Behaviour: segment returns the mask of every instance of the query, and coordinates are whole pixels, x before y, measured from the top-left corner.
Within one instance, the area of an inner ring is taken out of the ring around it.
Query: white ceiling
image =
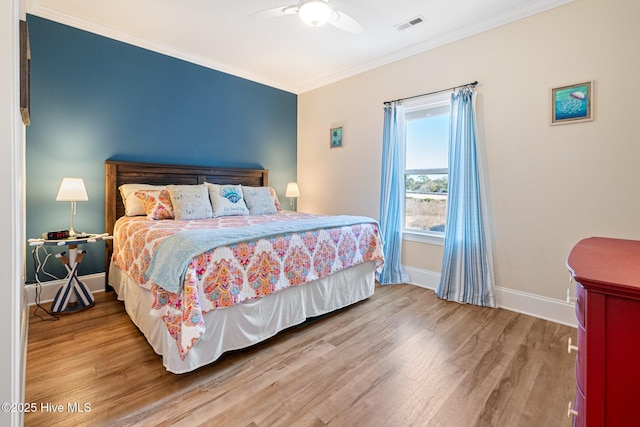
[[[257,11],[296,3],[296,0],[26,0],[27,13],[45,18],[261,83],[298,94],[418,53],[572,1],[568,0],[332,0],[331,5],[353,17],[363,28],[363,32],[357,35],[345,32],[329,25],[317,28],[306,27],[296,15],[260,19],[248,16]],[[426,21],[401,32],[393,26],[421,15]]]

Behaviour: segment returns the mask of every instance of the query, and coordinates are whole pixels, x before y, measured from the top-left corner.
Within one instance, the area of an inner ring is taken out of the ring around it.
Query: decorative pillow
[[[141,200],[148,219],[153,220],[171,219],[174,217],[174,213],[169,193],[166,189],[161,190],[140,190],[135,192],[135,196]]]
[[[242,188],[240,185],[220,185],[207,183],[210,198],[213,209],[213,217],[240,215],[250,215],[244,200]]]
[[[258,187],[242,186],[243,196],[247,207],[251,215],[255,215],[272,214],[277,213],[277,209],[269,187]]]
[[[282,208],[279,201],[278,196],[274,188],[272,187],[268,187],[274,202],[277,211],[282,211]]]
[[[206,186],[204,184],[200,185],[168,185],[167,189],[169,193],[174,212],[174,216],[176,220],[193,220],[211,218],[213,214],[208,191]]]
[[[146,184],[124,184],[119,187],[119,189],[125,209],[125,216],[138,216],[146,214],[144,205],[142,200],[135,195],[136,191],[143,190],[160,190],[165,189],[165,186],[152,185]]]

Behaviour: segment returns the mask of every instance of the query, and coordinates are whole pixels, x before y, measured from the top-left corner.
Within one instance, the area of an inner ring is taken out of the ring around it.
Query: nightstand
[[[102,234],[84,234],[71,238],[57,240],[35,239],[29,239],[29,245],[38,247],[43,246],[67,246],[68,250],[55,255],[64,266],[67,271],[66,282],[57,292],[51,306],[52,313],[68,313],[82,311],[94,305],[94,298],[91,292],[85,284],[80,281],[77,275],[77,269],[87,251],[77,247],[81,245],[91,244],[113,238],[106,233]],[[44,264],[36,268],[36,276],[44,268]]]

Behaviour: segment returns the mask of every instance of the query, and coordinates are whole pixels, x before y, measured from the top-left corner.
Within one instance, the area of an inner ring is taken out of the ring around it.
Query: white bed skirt
[[[188,372],[217,360],[224,352],[245,348],[271,337],[286,328],[300,324],[308,318],[321,315],[347,306],[370,297],[374,293],[375,283],[375,262],[366,262],[315,281],[300,286],[288,288],[269,296],[235,305],[229,308],[212,310],[204,315],[206,330],[204,335],[191,349],[184,360],[180,359],[175,341],[171,336],[162,320],[149,315],[153,298],[151,293],[134,282],[116,266],[112,262],[109,272],[109,284],[115,289],[119,300],[124,301],[126,310],[134,323],[141,330],[156,353],[162,356],[164,366],[168,371],[178,374]]]

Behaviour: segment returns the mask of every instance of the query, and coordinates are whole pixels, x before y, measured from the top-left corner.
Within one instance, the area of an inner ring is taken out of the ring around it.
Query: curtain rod
[[[458,88],[467,87],[474,87],[478,84],[478,80],[473,82],[462,85],[440,90],[427,93],[398,99],[390,101],[385,101],[384,104],[388,105],[394,102],[402,101],[406,100],[420,97],[430,95],[436,94],[448,91],[452,91]]]

